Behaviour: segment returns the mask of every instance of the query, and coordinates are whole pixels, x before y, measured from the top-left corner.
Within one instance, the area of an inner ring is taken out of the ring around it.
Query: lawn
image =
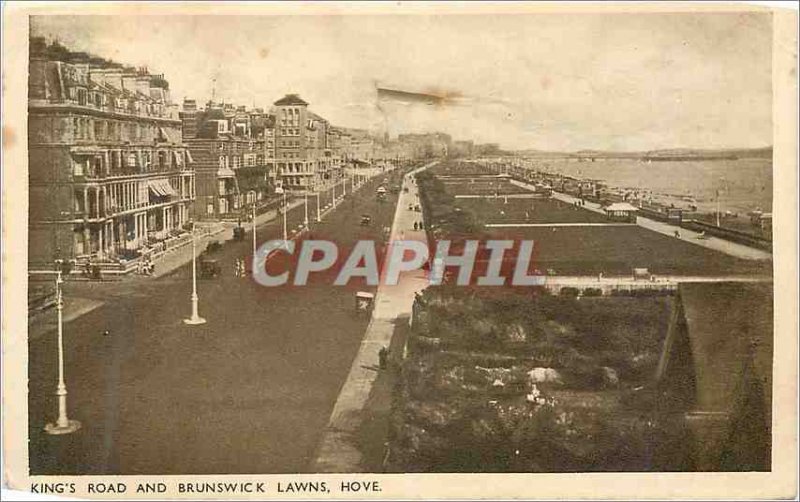
[[[440,163],[428,170],[435,175],[461,176],[480,175],[498,174],[496,172],[492,171],[487,167],[479,164],[453,160],[449,160]]]
[[[683,240],[661,234],[636,226],[620,227],[569,227],[487,228],[487,233],[497,239],[531,239],[535,241],[534,256],[535,267],[541,270],[552,269],[559,275],[629,275],[633,267],[646,267],[655,275],[694,275],[703,276],[733,274],[771,274],[771,263],[736,258]]]
[[[501,197],[486,199],[457,199],[455,204],[463,210],[479,213],[487,224],[511,224],[515,223],[524,224],[561,223],[608,223],[609,221],[605,215],[586,210],[555,199],[506,199]]]
[[[471,199],[456,199],[452,197],[451,187],[441,179],[429,175],[419,177],[427,220],[434,239],[495,239],[532,240],[536,241],[533,267],[542,271],[552,270],[559,275],[629,275],[632,268],[647,268],[655,275],[694,275],[701,276],[750,274],[771,275],[771,263],[736,258],[686,241],[635,226],[533,227],[486,227],[485,224],[602,223],[610,222],[605,216],[552,199]]]
[[[449,194],[454,195],[483,195],[492,196],[496,194],[500,195],[509,194],[525,194],[532,193],[531,191],[513,184],[506,180],[500,179],[473,178],[474,181],[453,180],[449,180],[445,178],[440,178]]]

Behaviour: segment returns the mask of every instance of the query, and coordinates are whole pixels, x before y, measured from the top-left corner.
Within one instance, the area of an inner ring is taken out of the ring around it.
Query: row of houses
[[[53,260],[92,256],[99,260],[134,257],[146,243],[165,240],[181,230],[190,219],[196,188],[192,156],[182,138],[178,108],[171,103],[168,83],[162,75],[150,74],[146,69],[127,67],[82,53],[74,53],[57,44],[48,45],[41,39],[33,38],[30,47],[28,122],[29,166],[29,262],[31,268],[52,267]]]
[[[410,146],[375,137],[366,130],[338,127],[311,110],[308,103],[295,93],[276,100],[268,110],[209,101],[201,108],[195,100],[185,99],[180,107],[171,99],[169,83],[164,76],[81,52],[71,51],[57,42],[47,43],[44,38],[33,37],[30,41],[29,91],[29,263],[31,269],[52,269],[54,260],[101,263],[107,268],[121,268],[153,249],[164,249],[185,234],[192,220],[235,220],[242,217],[250,206],[264,204],[276,193],[286,191],[301,193],[323,189],[365,164],[408,161],[415,152]]]

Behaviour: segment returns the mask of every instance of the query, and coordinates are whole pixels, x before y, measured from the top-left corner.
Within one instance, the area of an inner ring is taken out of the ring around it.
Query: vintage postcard
[[[789,499],[797,497],[797,13],[792,7],[710,3],[146,3],[5,3],[3,13],[3,488],[45,498],[112,499]]]

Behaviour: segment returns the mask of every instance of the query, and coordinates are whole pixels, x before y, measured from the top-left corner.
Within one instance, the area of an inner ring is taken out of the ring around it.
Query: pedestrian
[[[109,334],[109,330],[104,330],[102,334],[104,335],[102,336],[108,336]]]
[[[234,276],[236,277],[240,277],[240,263],[238,258],[235,262],[234,271]]]
[[[418,225],[416,221],[413,223],[413,227],[415,231],[418,230]]]
[[[389,352],[386,348],[387,347],[381,347],[378,354],[379,358],[379,365],[380,369],[386,369],[387,365]]]

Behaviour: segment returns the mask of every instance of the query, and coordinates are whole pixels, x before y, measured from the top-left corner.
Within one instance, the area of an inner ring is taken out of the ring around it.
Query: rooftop
[[[605,208],[606,211],[638,211],[638,208],[628,203],[624,202],[618,202],[610,205]]]
[[[275,102],[274,105],[279,106],[290,106],[292,105],[307,106],[308,104],[296,94],[287,94],[287,95]]]

